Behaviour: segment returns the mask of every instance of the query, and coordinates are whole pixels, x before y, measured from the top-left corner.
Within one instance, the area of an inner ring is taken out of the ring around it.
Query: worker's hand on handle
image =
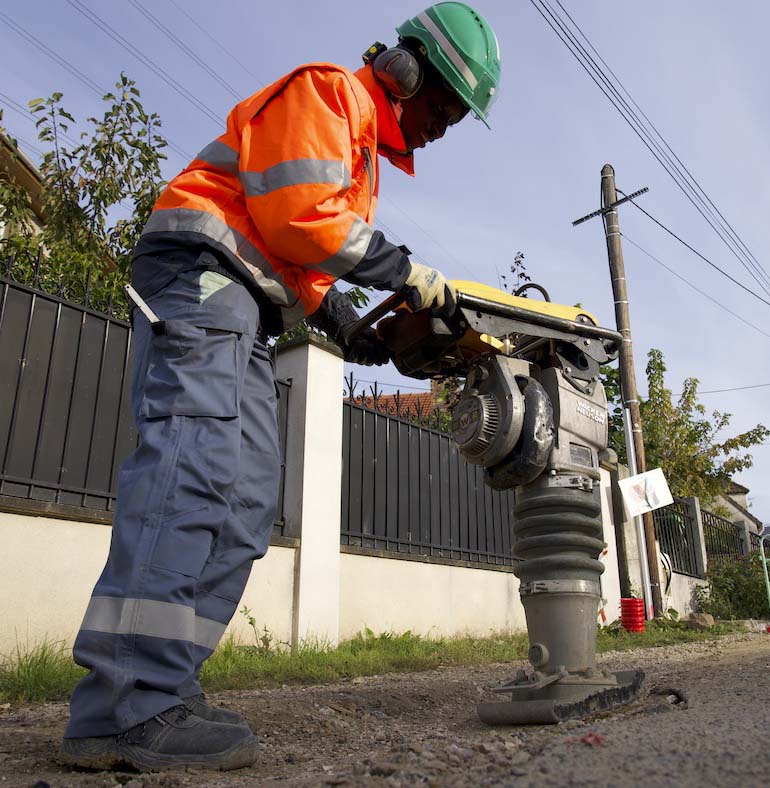
[[[340,292],[333,284],[327,292],[317,311],[308,318],[309,324],[324,331],[340,348],[346,361],[364,365],[381,365],[390,362],[390,352],[372,328],[366,328],[347,339],[344,328],[359,322],[359,316],[348,293]]]
[[[455,290],[440,271],[414,262],[410,262],[411,270],[401,291],[405,295],[408,306],[414,311],[425,309],[431,309],[434,314],[447,317],[454,313],[456,298]]]
[[[390,353],[382,341],[377,337],[376,332],[373,328],[369,328],[354,336],[349,342],[345,342],[341,338],[337,340],[343,351],[344,358],[347,362],[369,366],[387,364],[390,360]]]

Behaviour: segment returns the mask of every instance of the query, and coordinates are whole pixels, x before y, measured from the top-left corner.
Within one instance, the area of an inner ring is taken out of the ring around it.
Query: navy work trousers
[[[120,733],[200,692],[198,679],[202,663],[216,647],[241,598],[253,561],[266,553],[274,519],[280,470],[275,381],[269,352],[258,336],[259,314],[257,303],[243,286],[215,272],[198,269],[185,271],[146,302],[163,322],[164,332],[153,331],[147,319],[135,308],[132,407],[142,442],[121,467],[109,557],[95,588],[74,647],[75,661],[90,671],[74,691],[66,737],[86,737]]]

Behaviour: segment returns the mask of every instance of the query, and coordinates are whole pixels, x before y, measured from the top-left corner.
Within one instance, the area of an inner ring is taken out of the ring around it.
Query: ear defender
[[[406,49],[399,46],[388,48],[378,42],[369,48],[363,57],[365,62],[372,65],[374,75],[377,80],[395,99],[407,99],[413,97],[419,89],[423,80],[423,71],[416,57]]]

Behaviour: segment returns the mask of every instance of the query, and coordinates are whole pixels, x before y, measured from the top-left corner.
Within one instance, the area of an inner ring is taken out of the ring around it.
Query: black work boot
[[[200,718],[214,722],[219,722],[246,727],[248,726],[244,718],[237,712],[210,705],[204,693],[202,693],[182,699],[186,707],[194,714]]]
[[[226,770],[244,767],[254,763],[257,753],[257,741],[245,727],[205,720],[193,714],[183,703],[167,710],[117,736],[64,740],[59,757],[64,764],[86,768],[110,768],[127,765],[144,772],[192,768]]]
[[[118,735],[107,735],[107,736],[76,738],[64,738],[57,759],[61,764],[86,769],[105,770],[113,768],[119,764],[117,744]]]

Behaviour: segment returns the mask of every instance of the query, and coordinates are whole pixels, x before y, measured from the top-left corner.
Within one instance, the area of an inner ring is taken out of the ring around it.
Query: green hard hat
[[[401,39],[411,38],[416,39],[423,45],[427,59],[438,71],[450,86],[480,119],[488,126],[487,119],[491,106],[495,98],[500,76],[500,54],[498,41],[491,27],[472,7],[460,2],[443,2],[432,6],[399,26],[397,31]]]

